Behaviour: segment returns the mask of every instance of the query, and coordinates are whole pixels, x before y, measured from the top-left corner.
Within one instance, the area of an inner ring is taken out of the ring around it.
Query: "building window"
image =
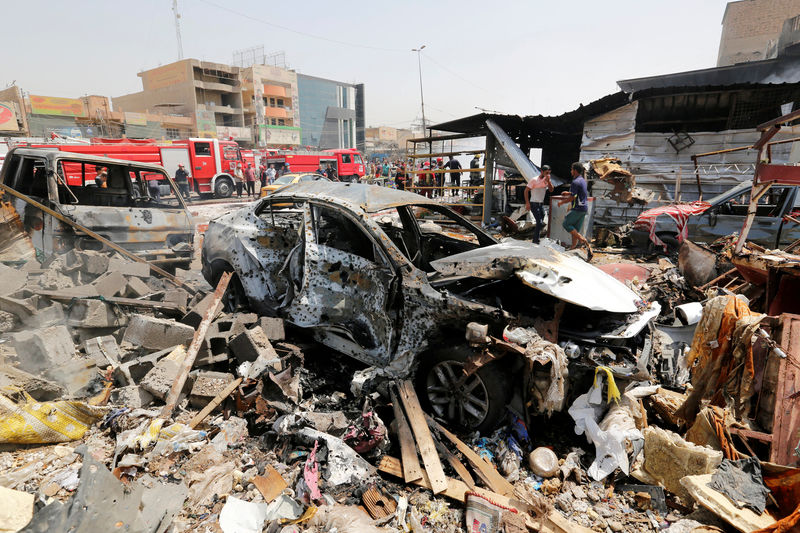
[[[177,128],[166,128],[166,137],[169,139],[176,139],[180,137],[179,129]]]
[[[284,100],[279,98],[278,100],[277,98],[277,106],[279,107],[283,107],[284,105]]]
[[[284,119],[278,119],[278,125],[282,125],[281,126],[285,125],[285,123]]]
[[[274,118],[272,118],[271,121],[271,125],[277,125],[276,119]]]
[[[276,105],[276,103],[275,98],[270,98],[270,107],[275,107]]]

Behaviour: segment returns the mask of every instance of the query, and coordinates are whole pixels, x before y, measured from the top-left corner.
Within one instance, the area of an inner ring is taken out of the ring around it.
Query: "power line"
[[[476,84],[470,80],[460,75],[437,61],[427,53],[423,53],[424,56],[436,65],[450,74],[455,77],[482,91],[486,92],[488,94],[492,94],[490,91]]]
[[[350,47],[390,52],[405,52],[405,49],[397,49],[378,47],[361,44],[342,41],[305,32],[258,18],[235,10],[208,0],[200,0],[207,4],[250,20],[286,31],[307,37],[334,43]]]

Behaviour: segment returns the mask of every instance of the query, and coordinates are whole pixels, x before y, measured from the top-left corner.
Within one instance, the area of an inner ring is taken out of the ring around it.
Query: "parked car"
[[[164,264],[187,267],[191,260],[194,225],[191,215],[171,178],[163,167],[157,165],[47,149],[19,147],[8,151],[0,174],[0,183],[60,213],[130,251],[148,257],[165,259]],[[36,251],[45,257],[72,249],[101,249],[103,244],[86,235],[76,234],[73,228],[20,199],[6,193],[5,198],[12,203]],[[171,194],[157,198],[151,197],[148,182],[168,184]],[[107,176],[105,186],[100,186],[95,177],[104,170]]]
[[[328,181],[327,177],[316,173],[311,173],[306,172],[302,173],[288,173],[276,178],[272,183],[262,187],[260,193],[260,197],[264,197],[288,185],[300,182],[319,181],[321,180]]]
[[[202,275],[214,285],[225,271],[236,273],[229,289],[229,306],[243,305],[263,315],[282,317],[293,325],[307,329],[321,343],[392,375],[407,376],[415,372],[421,400],[437,414],[466,428],[487,430],[502,420],[507,403],[516,396],[536,395],[536,387],[550,380],[549,364],[531,364],[537,377],[525,371],[525,357],[507,357],[497,361],[480,361],[485,346],[473,347],[464,338],[469,322],[487,325],[489,334],[499,340],[507,326],[551,328],[578,365],[593,371],[595,366],[607,363],[620,378],[646,377],[650,358],[649,323],[659,310],[657,302],[646,309],[636,294],[625,285],[574,255],[513,239],[500,242],[439,202],[413,193],[365,184],[304,182],[285,187],[256,203],[212,220],[205,234],[202,256]],[[469,361],[479,368],[466,376],[462,371]]]
[[[746,217],[752,185],[752,181],[748,180],[708,200],[706,204],[693,210],[702,212],[689,216],[686,225],[686,236],[690,241],[702,243],[709,243],[721,238],[741,231]],[[784,217],[792,214],[800,200],[797,192],[798,188],[791,186],[774,186],[759,201],[756,214],[747,239],[769,249],[783,247],[800,238],[800,226]],[[677,247],[680,243],[678,224],[668,213],[663,213],[655,221],[655,235],[669,247]],[[655,210],[647,210],[642,213],[634,223],[632,235],[633,242],[641,246],[649,246],[650,230],[648,219]],[[661,210],[666,208],[655,208]]]

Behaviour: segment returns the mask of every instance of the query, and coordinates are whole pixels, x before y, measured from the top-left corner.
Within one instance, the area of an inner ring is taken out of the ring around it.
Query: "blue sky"
[[[410,49],[425,44],[422,61],[427,120],[435,123],[479,112],[474,107],[515,114],[558,114],[616,91],[616,80],[715,66],[725,0],[492,1],[448,0],[270,2],[245,0],[179,0],[184,56],[230,64],[234,50],[263,45],[266,51],[285,51],[288,65],[301,73],[366,84],[367,124],[406,127],[420,116],[417,57]],[[0,88],[14,81],[25,91],[35,94],[74,97],[86,94],[120,95],[142,89],[136,72],[178,59],[171,0],[92,0],[64,2],[29,0],[4,4],[3,42],[7,44],[0,66]]]

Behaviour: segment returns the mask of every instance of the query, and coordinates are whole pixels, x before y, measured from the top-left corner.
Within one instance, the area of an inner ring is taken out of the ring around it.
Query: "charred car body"
[[[194,226],[191,215],[173,182],[162,166],[45,149],[13,148],[6,156],[0,175],[0,183],[49,208],[134,253],[164,266],[185,266],[191,262]],[[37,255],[46,257],[72,249],[101,249],[103,244],[86,235],[76,234],[73,228],[18,197],[7,194],[3,203],[4,219],[3,233],[12,233],[11,223],[16,220]],[[171,194],[166,197],[153,197],[147,184],[169,184]],[[20,247],[1,251],[9,255],[20,254]],[[7,257],[13,261],[21,257]]]
[[[645,308],[636,294],[618,281],[576,257],[549,248],[511,239],[502,243],[439,203],[415,194],[370,185],[318,182],[288,186],[255,204],[212,220],[205,235],[202,254],[203,274],[213,285],[225,271],[235,272],[230,298],[262,314],[281,317],[298,327],[309,328],[315,338],[327,346],[379,369],[383,374],[403,376],[415,372],[423,398],[438,414],[466,427],[486,429],[500,420],[511,397],[527,402],[534,383],[553,379],[548,364],[531,365],[524,373],[525,357],[497,358],[516,350],[500,338],[507,327],[535,328],[559,340],[574,363],[592,370],[598,364],[609,365],[617,375],[644,380],[648,377],[650,320],[658,313],[657,303]],[[469,323],[488,325],[488,336],[470,344],[464,338]]]

